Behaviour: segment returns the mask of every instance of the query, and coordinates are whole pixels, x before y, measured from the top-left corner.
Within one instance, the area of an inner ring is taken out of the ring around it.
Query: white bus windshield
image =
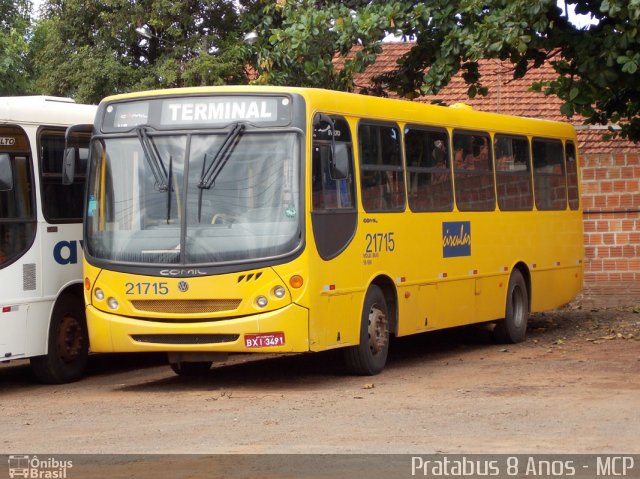
[[[224,148],[229,132],[225,130],[215,134],[200,132],[189,134],[159,134],[148,128],[143,141],[135,134],[93,140],[89,177],[89,195],[86,207],[86,240],[88,254],[97,259],[130,263],[155,264],[213,264],[248,261],[276,257],[292,252],[300,242],[301,221],[299,200],[300,164],[299,136],[292,132],[242,132],[230,147]],[[226,155],[223,162],[217,161],[215,176],[205,174],[223,147]],[[155,169],[164,172],[160,178],[168,184],[161,188]],[[151,161],[147,158],[150,150],[156,158]],[[214,180],[203,182],[204,176]]]

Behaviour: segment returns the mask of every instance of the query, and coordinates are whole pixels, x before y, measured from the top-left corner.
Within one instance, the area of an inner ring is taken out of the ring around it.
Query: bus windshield
[[[300,140],[297,133],[289,131],[270,132],[243,131],[234,134],[230,143],[230,130],[183,133],[158,133],[150,127],[125,135],[96,138],[92,144],[86,212],[86,233],[87,251],[93,258],[127,263],[200,265],[250,261],[280,256],[295,250],[301,239],[301,224],[299,199],[300,167]]]

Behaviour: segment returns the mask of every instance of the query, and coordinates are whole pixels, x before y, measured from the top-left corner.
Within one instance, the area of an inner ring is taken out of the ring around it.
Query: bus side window
[[[454,160],[454,171],[456,202],[459,211],[495,211],[495,193],[492,164],[491,142],[488,133],[480,132],[454,132],[453,138]]]
[[[320,116],[329,118],[319,114],[314,124],[312,151],[312,205],[314,210],[355,209],[355,203],[353,165],[353,151],[349,126],[344,118],[334,116],[329,119],[334,123],[319,120]],[[340,147],[335,145],[343,145],[346,149],[348,158],[346,171],[337,176],[335,164],[336,160],[333,156]]]
[[[384,212],[403,211],[405,206],[404,168],[402,160],[400,132],[398,127],[394,125],[368,124],[360,123],[358,130],[358,138],[360,150],[361,174],[361,191],[363,208],[368,212]]]
[[[415,127],[406,127],[404,138],[407,169],[408,196],[409,206],[412,211],[420,212],[425,211],[451,211],[453,207],[453,201],[452,178],[450,166],[449,139],[446,130],[428,130]]]
[[[569,205],[570,209],[575,210],[579,208],[579,191],[577,167],[577,158],[576,149],[574,143],[568,140],[565,145],[565,156],[567,172],[567,181]]]
[[[494,142],[497,196],[500,209],[505,211],[533,210],[533,194],[531,182],[529,144],[527,138],[495,135]]]
[[[63,185],[62,180],[62,167],[64,152],[64,130],[45,129],[39,134],[40,170],[43,214],[49,223],[73,222],[80,222],[83,214],[83,200],[87,151],[81,148],[80,157],[76,163],[76,170],[74,176],[74,182],[70,185]]]
[[[538,139],[534,138],[532,145],[534,176],[534,187],[536,207],[540,210],[564,210],[567,206],[567,192],[565,174],[564,155],[562,142],[558,140],[544,139]]]
[[[30,162],[27,156],[15,156],[11,158],[13,175],[13,186],[0,191],[0,267],[18,257],[27,250],[33,241],[36,230],[36,225],[32,200]],[[23,220],[18,222],[15,220]]]

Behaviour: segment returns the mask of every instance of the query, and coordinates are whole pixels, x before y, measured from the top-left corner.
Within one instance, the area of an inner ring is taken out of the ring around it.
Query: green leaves
[[[249,12],[254,1],[242,0],[235,2],[224,0],[187,0],[180,2],[168,0],[106,0],[99,2],[87,2],[83,0],[46,0],[45,9],[48,13],[36,26],[31,55],[34,59],[36,82],[39,92],[73,97],[82,102],[98,103],[104,96],[116,93],[152,88],[247,82],[244,67],[247,52],[239,39],[245,32],[241,30],[240,4]],[[135,28],[146,24],[152,33],[151,39],[145,39],[136,33]]]
[[[32,90],[31,73],[31,65],[29,59],[29,46],[27,42],[30,20],[29,9],[30,3],[26,0],[15,0],[11,2],[7,0],[0,0],[0,95],[11,95],[28,93]]]
[[[579,30],[562,15],[554,0],[487,0],[480,2],[471,0],[435,1],[419,3],[421,15],[409,16],[402,26],[403,31],[417,34],[417,43],[394,74],[387,74],[379,79],[378,90],[394,90],[403,95],[412,97],[416,91],[433,94],[449,82],[453,75],[461,73],[468,86],[468,95],[472,97],[485,92],[481,76],[468,67],[480,59],[510,60],[514,64],[513,77],[520,78],[546,61],[551,63],[557,74],[556,78],[533,85],[532,89],[557,96],[563,101],[561,112],[568,117],[584,116],[586,122],[593,124],[615,123],[621,127],[621,135],[636,141],[640,140],[640,97],[637,93],[640,82],[640,0],[603,0],[599,2],[567,1],[568,6],[575,6],[579,13],[592,15],[599,23]]]
[[[619,123],[622,135],[640,141],[640,0],[566,0],[579,13],[590,13],[598,22],[587,29],[578,29],[563,16],[555,0],[346,0],[183,0],[104,0],[96,3],[79,0],[45,0],[45,15],[36,25],[30,25],[28,0],[0,0],[0,88],[5,94],[35,91],[58,95],[70,95],[83,102],[96,102],[108,94],[147,88],[255,82],[259,84],[303,86],[362,91],[384,95],[394,92],[411,99],[421,93],[436,93],[459,72],[465,80],[469,96],[487,94],[477,67],[480,58],[513,62],[513,78],[520,78],[546,61],[551,62],[557,77],[533,85],[534,90],[557,96],[563,101],[562,113],[568,116],[582,115],[591,124]],[[411,49],[399,62],[396,69],[377,78],[374,85],[354,85],[353,77],[373,63],[381,50],[381,40],[390,34],[416,39]],[[243,45],[241,39],[248,31],[257,31],[260,40],[253,46]],[[146,41],[135,33],[135,28],[147,24],[155,35]]]
[[[622,55],[617,57],[617,63],[622,65],[622,72],[632,75],[636,73],[638,69],[638,64],[640,61],[640,53],[635,53],[628,51],[626,55]]]
[[[259,74],[254,83],[298,86],[319,87],[341,90],[354,90],[353,74],[362,71],[375,60],[376,54],[380,49],[379,42],[389,33],[398,31],[398,25],[406,22],[407,14],[412,9],[406,1],[338,2],[327,1],[322,3],[322,8],[318,8],[317,2],[312,0],[289,0],[265,5],[262,16],[254,15],[261,38],[267,38],[268,42],[260,42],[253,50],[253,66]]]

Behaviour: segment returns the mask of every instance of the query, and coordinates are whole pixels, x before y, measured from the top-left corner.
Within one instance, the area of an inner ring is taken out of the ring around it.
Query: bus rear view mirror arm
[[[87,148],[93,128],[93,124],[76,124],[68,127],[65,133],[65,147],[62,168],[62,181],[63,185],[69,185],[73,184],[75,177],[75,170],[78,153],[79,148]]]
[[[75,175],[76,151],[74,147],[67,147],[64,151],[63,165],[62,178],[62,184],[66,186],[73,184]]]

